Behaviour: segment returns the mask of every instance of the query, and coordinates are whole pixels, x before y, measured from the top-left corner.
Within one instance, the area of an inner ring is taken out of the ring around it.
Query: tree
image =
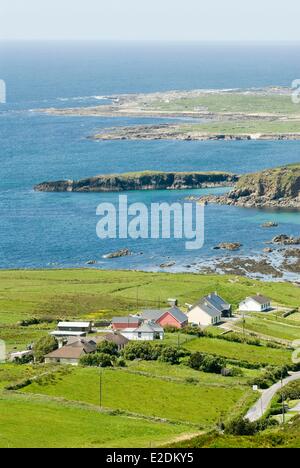
[[[50,353],[58,348],[58,344],[57,340],[53,337],[49,335],[39,339],[34,346],[34,350],[33,348],[35,360],[40,363],[44,361],[44,356]]]
[[[168,363],[174,365],[179,363],[180,358],[184,356],[185,354],[184,352],[176,347],[172,346],[166,346],[168,347],[164,347],[161,351],[161,354],[159,358],[160,361]]]
[[[225,427],[225,434],[235,435],[240,436],[249,436],[253,435],[257,432],[259,428],[257,423],[255,422],[251,422],[247,419],[242,418],[241,416],[230,421]]]
[[[97,345],[97,352],[107,354],[111,356],[118,356],[119,354],[118,350],[118,346],[114,343],[106,340],[101,342]]]

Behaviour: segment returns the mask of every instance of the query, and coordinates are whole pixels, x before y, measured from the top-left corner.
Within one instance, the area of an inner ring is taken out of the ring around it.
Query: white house
[[[150,321],[144,323],[137,328],[126,328],[118,331],[119,333],[129,340],[137,341],[138,340],[143,341],[164,340],[164,329],[159,325],[154,322]]]
[[[244,312],[263,312],[267,311],[271,309],[271,300],[263,295],[257,294],[256,296],[248,297],[243,301],[239,304],[239,311]]]
[[[222,315],[221,311],[216,308],[211,304],[204,299],[202,299],[197,303],[193,306],[190,309],[187,313],[189,323],[194,325],[201,326],[205,326],[216,325],[222,321]]]

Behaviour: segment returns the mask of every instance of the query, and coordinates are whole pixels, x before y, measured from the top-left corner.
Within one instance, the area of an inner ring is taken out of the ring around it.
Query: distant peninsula
[[[243,140],[300,140],[300,106],[292,102],[292,89],[276,86],[258,89],[205,90],[171,91],[143,94],[130,94],[107,96],[104,104],[98,106],[66,108],[61,109],[57,108],[40,109],[36,111],[56,116],[82,116],[97,117],[170,118],[170,122],[151,125],[146,124],[105,128],[88,137],[94,140],[186,140],[190,141],[197,140],[201,141],[212,140],[236,141]]]
[[[233,186],[239,179],[238,175],[226,172],[170,172],[147,171],[143,172],[134,172],[119,174],[100,175],[76,181],[72,180],[50,181],[43,182],[35,186],[33,190],[41,192],[118,192],[138,190],[172,190],[195,189],[210,187],[218,187]]]

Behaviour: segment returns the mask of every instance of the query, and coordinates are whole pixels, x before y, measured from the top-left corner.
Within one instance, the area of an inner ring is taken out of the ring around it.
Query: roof
[[[202,298],[209,303],[214,307],[220,312],[230,309],[231,306],[223,299],[216,293],[212,293]]]
[[[77,342],[64,346],[46,355],[45,358],[68,359],[78,359],[85,354],[91,353],[96,350],[95,346],[88,342],[84,340],[78,340]]]
[[[149,310],[144,310],[141,315],[141,318],[144,320],[148,320],[157,321],[160,317],[166,313],[168,309],[160,310],[162,309],[147,309]]]
[[[135,332],[142,333],[149,333],[158,332],[162,332],[164,331],[162,327],[154,322],[151,321],[143,323],[140,327],[138,327],[135,331]]]
[[[75,336],[80,337],[85,335],[85,332],[73,331],[67,331],[58,330],[51,332],[50,335],[58,337],[61,336],[66,336],[64,337],[71,336]]]
[[[60,322],[58,323],[58,327],[64,327],[81,328],[88,328],[91,326],[91,322],[79,322],[75,321],[73,322],[69,321],[71,322]]]
[[[128,323],[129,325],[131,324],[135,324],[140,322],[142,318],[138,317],[126,316],[128,317],[113,317],[112,322],[114,324],[121,324]]]
[[[211,317],[213,318],[218,317],[220,316],[221,312],[209,303],[204,299],[202,299],[202,300],[192,307],[192,309],[196,307],[199,307],[200,309]]]
[[[177,307],[173,307],[166,312],[168,312],[181,324],[187,321],[188,319],[186,315]]]
[[[154,322],[158,321],[161,317],[167,313],[169,313],[181,324],[187,321],[187,317],[178,307],[174,306],[174,307],[162,310],[161,309],[147,310],[143,311],[141,317],[145,320],[154,321]]]
[[[265,304],[270,303],[271,301],[270,299],[265,296],[258,294],[256,296],[252,296],[247,298],[246,300],[249,299],[251,299],[258,303],[262,305]]]
[[[97,344],[102,342],[105,341],[109,341],[114,343],[119,346],[121,346],[126,345],[129,341],[129,340],[119,333],[106,333],[108,334],[104,334],[93,337],[90,342],[93,342]]]

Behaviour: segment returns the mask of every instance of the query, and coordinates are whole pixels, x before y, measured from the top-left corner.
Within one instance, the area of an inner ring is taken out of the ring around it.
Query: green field
[[[291,341],[295,340],[300,339],[300,326],[293,326],[287,323],[284,323],[282,320],[277,322],[266,319],[261,317],[259,318],[249,318],[245,319],[245,329],[249,330],[249,331],[258,333],[272,337],[277,338],[285,339]]]
[[[131,412],[150,417],[164,418],[170,421],[184,423],[191,423],[201,428],[207,428],[213,426],[217,421],[221,413],[225,415],[232,412],[240,406],[247,396],[253,396],[251,389],[245,390],[245,388],[232,386],[228,388],[222,388],[222,392],[214,391],[212,387],[169,381],[159,378],[130,373],[125,370],[107,370],[103,371],[103,394],[102,405],[106,408]],[[99,369],[78,368],[62,378],[55,378],[34,383],[23,389],[23,393],[31,393],[42,394],[54,397],[62,397],[67,400],[83,402],[99,406]]]
[[[156,446],[177,438],[181,434],[192,434],[196,432],[183,425],[174,425],[115,415],[105,414],[86,408],[81,408],[77,405],[59,404],[51,401],[28,398],[20,398],[0,395],[0,448],[7,448],[72,448],[118,447],[133,448]]]
[[[203,386],[218,386],[222,387],[225,386],[230,387],[233,385],[247,385],[248,380],[257,376],[260,374],[260,370],[242,369],[243,373],[243,376],[235,377],[225,377],[219,374],[207,373],[193,369],[187,366],[181,365],[170,365],[162,362],[154,361],[133,361],[128,363],[128,371],[139,372],[149,375],[185,381],[192,378],[193,380]]]
[[[224,113],[228,112],[233,113],[247,113],[251,114],[260,113],[267,113],[277,115],[299,115],[299,108],[293,103],[290,95],[270,95],[258,94],[232,93],[204,93],[198,97],[169,99],[169,101],[161,100],[155,101],[149,105],[156,110],[169,111],[194,111],[195,109],[204,108],[211,112]]]
[[[291,284],[287,283],[270,283],[228,276],[189,274],[150,273],[128,271],[102,271],[90,269],[72,270],[16,271],[0,271],[0,324],[16,324],[19,320],[34,317],[52,317],[56,319],[83,317],[94,319],[106,317],[111,317],[116,314],[120,315],[147,307],[166,306],[165,300],[175,294],[181,304],[194,302],[204,295],[216,290],[227,300],[236,307],[242,299],[259,291],[271,297],[273,301],[289,307],[299,307],[299,289]]]
[[[270,365],[278,365],[291,364],[291,352],[283,349],[278,349],[268,348],[265,346],[255,346],[242,343],[238,343],[212,338],[201,337],[203,338],[196,338],[183,345],[184,347],[193,352],[198,351],[218,355],[228,359],[236,359],[249,362],[250,363],[258,363]]]
[[[197,124],[179,125],[178,128],[184,133],[198,132],[202,133],[223,134],[239,135],[242,134],[266,134],[270,135],[274,134],[295,133],[300,133],[300,121],[282,121],[248,120],[236,121],[222,121]]]

